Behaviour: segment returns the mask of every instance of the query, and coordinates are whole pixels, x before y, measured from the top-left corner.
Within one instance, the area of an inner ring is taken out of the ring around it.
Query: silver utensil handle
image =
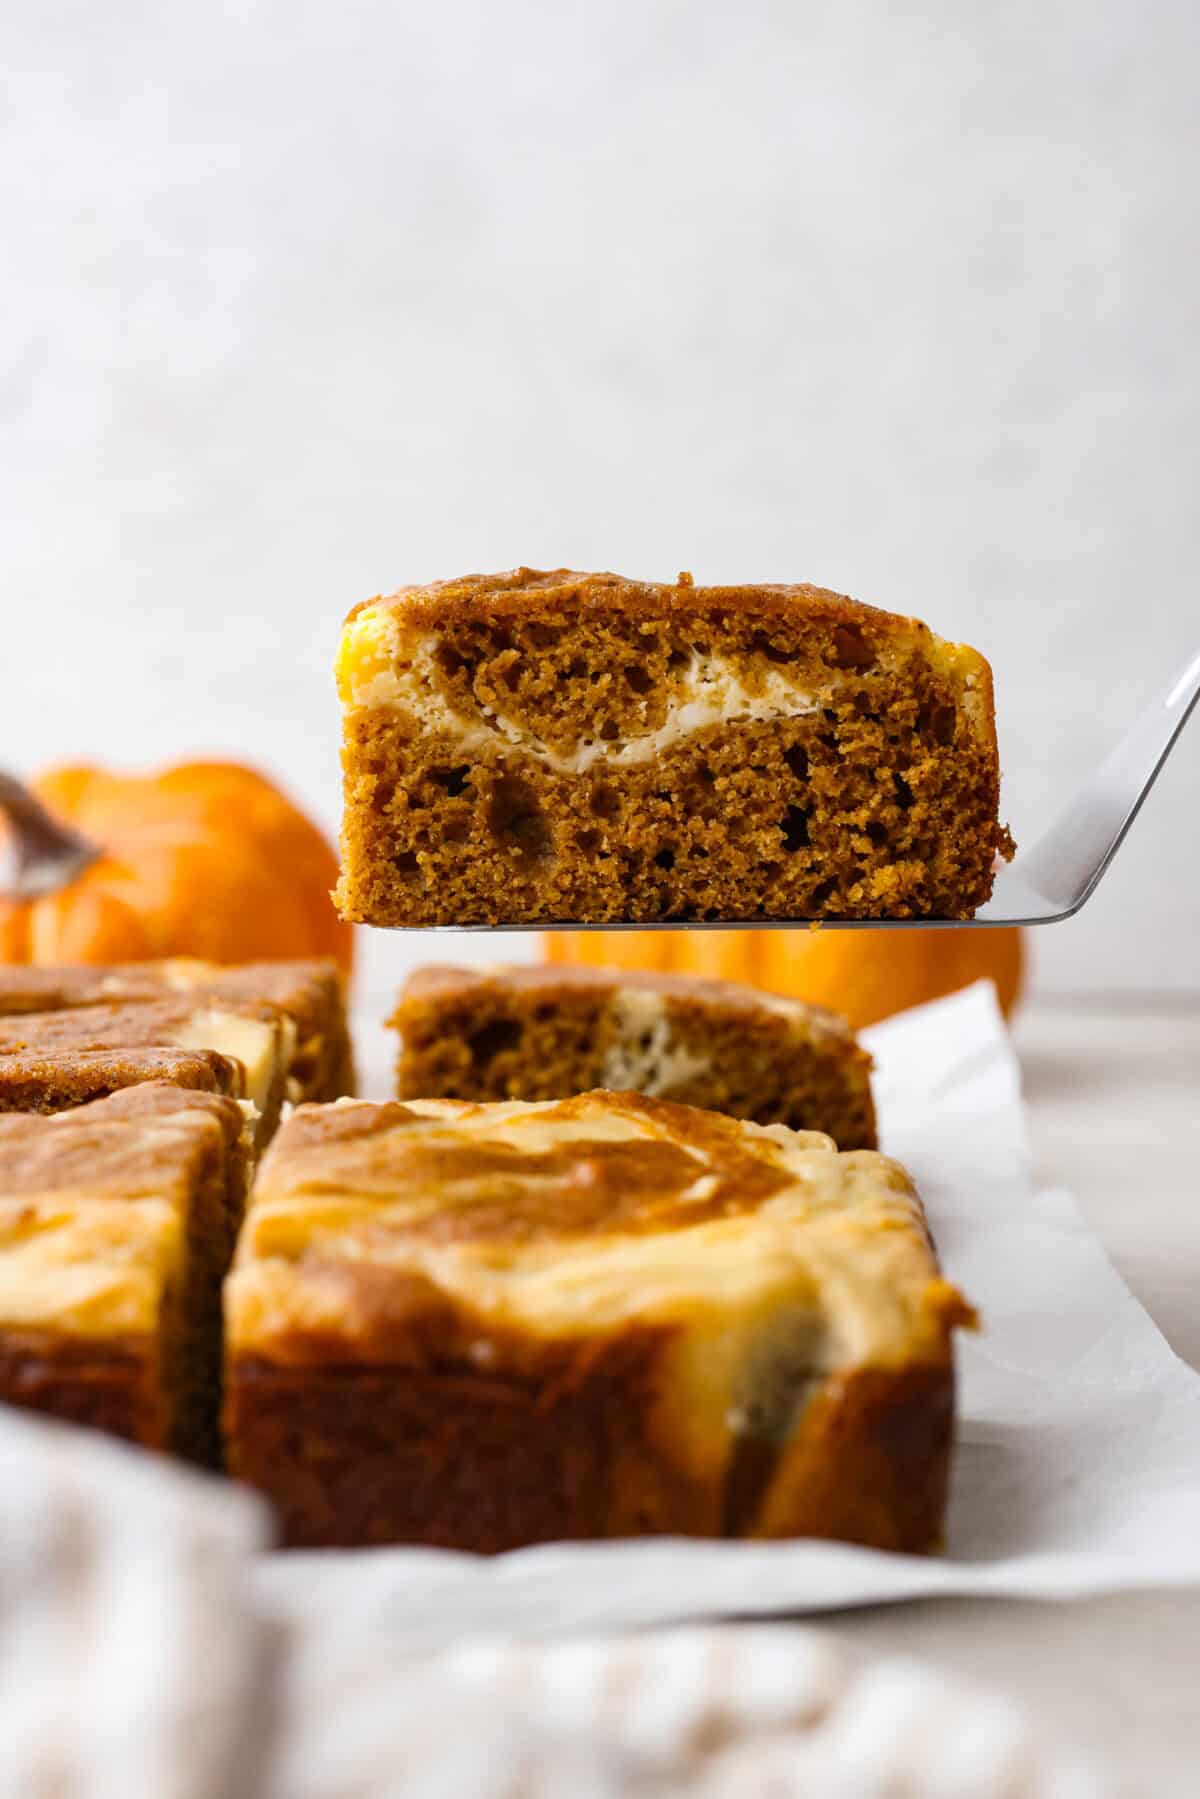
[[[55,819],[38,798],[16,778],[0,770],[0,812],[7,814],[9,829],[0,839],[0,897],[28,900],[41,897],[65,887],[101,854],[99,847],[81,833]]]
[[[1078,910],[1092,894],[1120,846],[1200,696],[1200,652],[1175,679],[1166,693],[1143,711],[1095,773],[1028,853],[1020,857],[1011,872],[1066,915]]]

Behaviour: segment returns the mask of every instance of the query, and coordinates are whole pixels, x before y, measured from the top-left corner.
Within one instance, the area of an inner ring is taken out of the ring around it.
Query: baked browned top
[[[605,999],[624,991],[693,1002],[703,1007],[742,1014],[771,1015],[804,1034],[831,1036],[850,1041],[853,1035],[846,1020],[828,1009],[733,981],[675,974],[571,964],[526,964],[474,970],[448,965],[425,965],[410,972],[401,991],[401,999],[430,1000],[471,995],[499,985],[520,995],[541,998],[564,992],[585,992]]]
[[[9,1105],[21,1110],[57,1110],[64,1101],[80,1103],[144,1081],[170,1081],[174,1086],[234,1095],[243,1091],[244,1077],[241,1065],[213,1051],[146,1047],[129,1049],[10,1051],[0,1054],[0,1108]]]
[[[187,1222],[193,1191],[242,1143],[246,1117],[236,1100],[159,1083],[146,1083],[51,1117],[19,1113],[0,1116],[0,1329],[49,1332],[57,1336],[117,1337],[153,1335],[166,1284],[178,1278],[186,1254]]]
[[[385,598],[379,597],[354,607],[348,616],[351,620],[368,608],[390,608],[411,622],[431,625],[456,619],[519,614],[534,605],[539,609],[560,603],[574,612],[619,612],[660,616],[670,612],[697,613],[711,610],[795,613],[803,609],[816,620],[853,624],[868,616],[877,629],[889,627],[933,635],[924,624],[810,584],[748,584],[698,587],[685,571],[674,583],[640,582],[609,572],[584,572],[562,568],[545,572],[523,567],[494,574],[475,574],[403,587]]]
[[[751,1124],[634,1094],[596,1092],[557,1102],[480,1104],[441,1101],[301,1107],[286,1121],[262,1164],[226,1297],[232,1351],[281,1360],[404,1360],[413,1354],[412,1330],[428,1331],[432,1299],[443,1351],[452,1356],[490,1329],[536,1338],[588,1335],[655,1323],[731,1333],[781,1304],[799,1304],[822,1319],[829,1358],[904,1357],[945,1341],[946,1320],[965,1316],[964,1304],[940,1278],[919,1201],[903,1169],[871,1151],[840,1155],[828,1137]]]
[[[294,1029],[273,1006],[248,1004],[213,996],[184,996],[129,1003],[101,1002],[54,1011],[27,1012],[0,1019],[0,1056],[53,1058],[58,1052],[136,1050],[156,1047],[214,1051],[243,1065],[246,1093],[262,1111],[277,1081],[280,1057],[284,1052],[284,1023],[290,1035]]]
[[[56,1010],[88,1005],[163,999],[178,993],[200,992],[245,1004],[271,1003],[290,1013],[302,1027],[316,1025],[340,989],[337,965],[329,959],[221,965],[198,959],[177,957],[143,962],[103,965],[0,966],[0,1015]]]

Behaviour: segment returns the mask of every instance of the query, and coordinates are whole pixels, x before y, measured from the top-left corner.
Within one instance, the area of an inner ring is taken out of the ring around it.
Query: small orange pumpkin
[[[760,932],[547,933],[544,939],[548,959],[738,980],[841,1012],[857,1030],[906,1008],[947,995],[979,979],[992,979],[1006,1017],[1011,1014],[1022,988],[1024,959],[1022,934],[1018,929],[924,931],[799,930]]]
[[[22,963],[101,963],[187,955],[217,962],[332,956],[348,971],[352,960],[352,930],[337,919],[329,895],[337,873],[336,855],[317,827],[265,777],[242,765],[192,762],[147,775],[118,774],[82,764],[47,770],[29,783],[49,810],[98,843],[104,854],[66,889],[30,903],[0,902],[0,961]]]

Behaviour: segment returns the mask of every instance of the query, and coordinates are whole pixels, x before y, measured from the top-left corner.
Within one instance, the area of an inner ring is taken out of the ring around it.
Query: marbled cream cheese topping
[[[228,1154],[236,1153],[240,1126],[249,1126],[249,1107],[205,1093],[193,1093],[152,1082],[47,1118],[33,1113],[0,1116],[0,1330],[45,1333],[57,1338],[98,1340],[154,1339],[161,1325],[164,1294],[182,1279],[187,1250],[188,1215],[198,1180],[210,1178],[223,1136]],[[241,1130],[241,1153],[248,1147],[248,1129]]]
[[[599,1084],[612,1091],[636,1091],[654,1096],[666,1094],[708,1069],[709,1059],[673,1038],[673,1029],[664,995],[624,985],[615,991],[608,1009],[614,1037],[606,1050]]]
[[[912,1355],[915,1342],[940,1343],[946,1315],[963,1304],[939,1276],[914,1190],[901,1167],[870,1151],[841,1154],[825,1136],[729,1120],[640,1096],[599,1092],[564,1101],[477,1104],[443,1101],[302,1107],[284,1124],[262,1167],[226,1297],[233,1346],[242,1353],[333,1335],[367,1354],[380,1316],[401,1316],[413,1280],[464,1310],[472,1332],[515,1329],[534,1335],[583,1336],[602,1330],[686,1324],[698,1341],[733,1343],[787,1306],[809,1316],[821,1365]]]
[[[630,765],[651,761],[678,742],[714,725],[805,716],[818,712],[834,678],[820,692],[796,683],[777,667],[766,670],[751,689],[725,657],[695,654],[680,673],[662,725],[611,741],[598,737],[585,739],[567,754],[553,748],[525,725],[484,704],[471,716],[452,706],[439,681],[436,661],[437,637],[428,633],[405,645],[395,619],[368,607],[346,624],[339,656],[339,680],[344,704],[350,709],[383,707],[412,712],[430,730],[441,730],[457,738],[465,751],[496,746],[497,739],[563,773],[580,773],[597,764]]]

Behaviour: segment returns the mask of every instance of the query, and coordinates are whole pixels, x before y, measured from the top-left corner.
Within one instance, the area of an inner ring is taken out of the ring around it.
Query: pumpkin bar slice
[[[584,967],[529,966],[476,971],[437,967],[418,969],[407,980],[389,1023],[399,1034],[398,1098],[442,1097],[469,1100],[551,1100],[597,1088],[636,1091],[767,1124],[824,1132],[844,1149],[875,1148],[877,1139],[870,1081],[871,1060],[844,1020],[829,1012],[732,982]]]
[[[336,964],[330,959],[266,962],[227,966],[189,958],[109,965],[73,965],[0,968],[0,1015],[23,1014],[105,1003],[159,1000],[176,993],[202,994],[215,1000],[253,1006],[274,1005],[290,1020],[292,1040],[286,1077],[286,1097],[292,1101],[333,1099],[355,1092],[355,1076],[342,979]]]
[[[243,1207],[249,1151],[244,1107],[227,1098],[152,1081],[51,1117],[11,1114],[0,1117],[0,1400],[211,1464],[217,1456],[220,1290]]]
[[[356,607],[344,624],[337,669],[344,728],[342,868],[336,896],[343,918],[383,926],[510,923],[855,918],[968,918],[990,896],[996,858],[1013,848],[997,817],[999,781],[991,670],[977,651],[941,640],[925,625],[811,586],[698,587],[684,574],[673,587],[600,574],[522,570],[411,587]]]
[[[213,1052],[158,1048],[123,1050],[54,1050],[48,1053],[0,1050],[0,1112],[20,1111],[50,1114],[105,1097],[141,1082],[159,1081],[179,1087],[236,1097],[244,1091],[245,1078],[242,1064]]]
[[[136,1060],[130,1061],[126,1053],[160,1049],[213,1052],[240,1068],[239,1094],[252,1102],[258,1115],[259,1145],[266,1143],[279,1121],[295,1028],[283,1012],[267,1003],[256,1007],[199,995],[182,995],[130,1003],[99,1002],[63,1010],[0,1017],[0,1070],[9,1056],[19,1056],[27,1067],[31,1057],[50,1065],[59,1053],[110,1052],[112,1085],[117,1086],[122,1062],[126,1065],[127,1083],[138,1078]]]
[[[829,1138],[744,1122],[642,1096],[601,1092],[540,1104],[433,1101],[300,1107],[286,1120],[261,1166],[225,1292],[227,1466],[273,1501],[291,1545],[426,1544],[489,1553],[540,1541],[663,1533],[760,1537],[823,1536],[911,1552],[933,1549],[941,1539],[953,1418],[952,1329],[972,1314],[939,1272],[918,1199],[903,1169],[868,1150],[841,1155]]]

